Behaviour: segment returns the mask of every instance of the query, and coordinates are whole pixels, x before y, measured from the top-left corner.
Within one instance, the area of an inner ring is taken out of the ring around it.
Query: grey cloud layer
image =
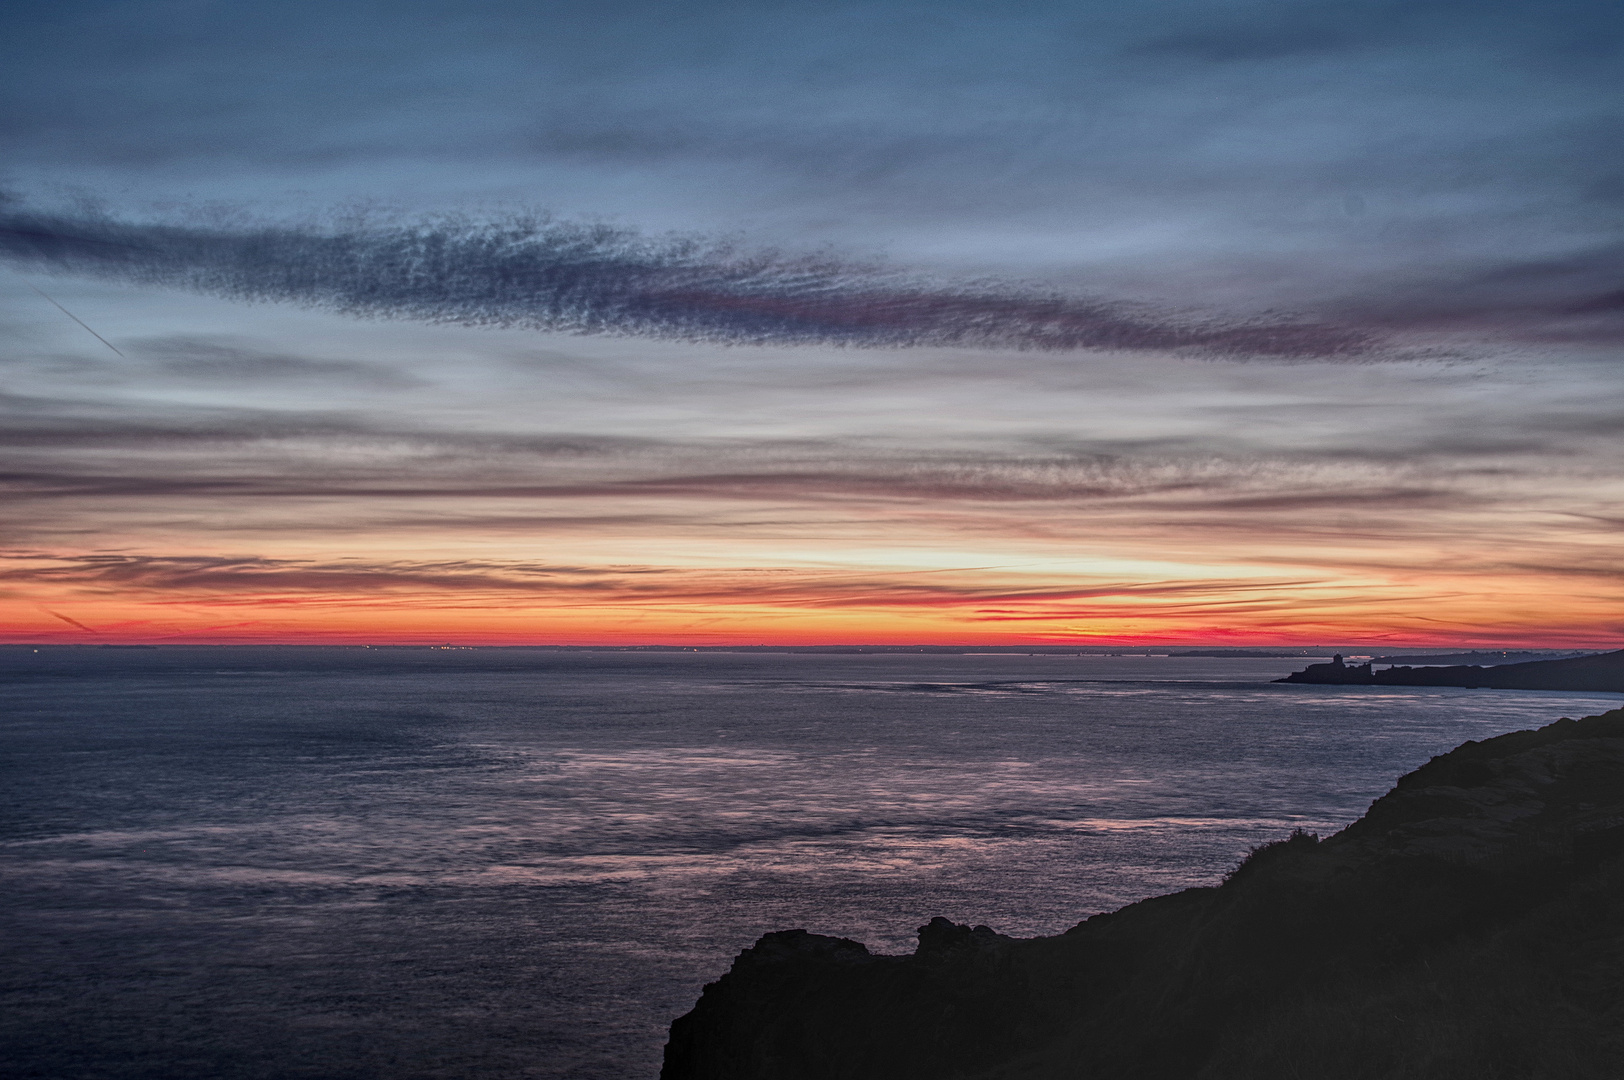
[[[1041,438],[1010,446],[912,446],[862,440],[674,439],[427,430],[356,413],[150,407],[142,416],[95,403],[13,396],[0,399],[0,451],[6,464],[0,484],[16,503],[31,502],[39,519],[110,501],[132,506],[153,498],[162,514],[187,505],[296,506],[304,500],[347,500],[369,521],[382,516],[435,528],[449,513],[470,523],[486,516],[501,527],[528,509],[538,523],[573,503],[590,516],[714,518],[724,505],[786,508],[819,515],[928,514],[1023,503],[1035,515],[1051,508],[1133,504],[1142,514],[1282,516],[1314,511],[1403,512],[1489,505],[1499,486],[1549,483],[1542,471],[1555,461],[1570,480],[1578,474],[1570,460],[1576,448],[1596,447],[1605,430],[1564,415],[1533,419],[1519,438],[1466,442],[1445,427],[1399,453],[1353,446],[1266,452],[1187,438],[1074,441]],[[308,528],[351,527],[346,520],[310,523]],[[1593,458],[1591,470],[1606,473],[1615,463]]]
[[[487,223],[440,222],[411,226],[320,230],[309,228],[214,229],[14,213],[0,217],[0,255],[22,266],[183,289],[242,300],[290,302],[362,316],[591,334],[606,333],[725,344],[812,344],[879,347],[958,346],[1053,350],[1083,349],[1194,350],[1222,355],[1285,357],[1359,357],[1376,347],[1371,336],[1345,327],[1275,318],[1228,322],[1177,319],[1140,306],[1088,302],[989,283],[956,286],[906,280],[896,274],[839,260],[742,251],[726,244],[690,239],[649,239],[627,229],[559,223],[546,218],[515,218]]]
[[[421,385],[420,381],[384,365],[344,360],[316,359],[227,342],[203,340],[191,335],[141,339],[128,344],[135,355],[153,362],[154,374],[195,382],[240,385],[283,382],[309,386],[371,390],[403,389]]]

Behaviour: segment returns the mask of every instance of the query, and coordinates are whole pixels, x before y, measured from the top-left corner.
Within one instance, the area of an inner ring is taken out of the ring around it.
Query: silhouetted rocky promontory
[[[1347,685],[1427,686],[1602,692],[1624,692],[1624,650],[1594,655],[1491,666],[1462,665],[1450,666],[1394,667],[1375,671],[1372,664],[1346,665],[1338,655],[1331,663],[1311,665],[1275,682]]]
[[[1302,832],[1255,850],[1221,886],[1190,889],[1096,916],[1053,938],[1015,939],[937,918],[922,929],[914,955],[875,956],[857,942],[792,930],[764,936],[671,1027],[663,1080],[1117,1080],[1286,1080],[1435,1080],[1615,1078],[1624,1074],[1624,709],[1467,744],[1405,776],[1358,821],[1324,841]]]

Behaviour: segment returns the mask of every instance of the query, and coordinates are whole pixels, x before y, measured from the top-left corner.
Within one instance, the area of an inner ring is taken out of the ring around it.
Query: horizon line
[[[1616,645],[1561,646],[1520,644],[1495,646],[1393,645],[1343,644],[1339,645],[1295,644],[1222,645],[1198,642],[1097,644],[1079,645],[1056,643],[1007,644],[975,643],[884,643],[838,642],[790,644],[760,643],[749,644],[587,643],[476,643],[448,641],[388,642],[229,641],[225,642],[127,641],[0,641],[0,648],[215,648],[478,649],[528,649],[630,651],[767,651],[857,650],[899,652],[959,652],[968,650],[1002,653],[1144,653],[1165,649],[1199,650],[1210,653],[1254,654],[1289,650],[1307,655],[1330,655],[1337,652],[1404,652],[1449,654],[1543,652],[1601,652],[1618,650]]]

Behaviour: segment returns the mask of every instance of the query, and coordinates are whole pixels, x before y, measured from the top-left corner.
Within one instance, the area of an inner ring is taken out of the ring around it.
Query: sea
[[[666,652],[285,647],[39,648],[0,647],[0,950],[0,1076],[46,1080],[508,1080],[655,1080],[668,1025],[763,932],[794,928],[857,939],[878,952],[912,952],[917,927],[938,915],[1016,935],[1048,935],[1140,898],[1218,882],[1255,846],[1300,828],[1328,834],[1355,819],[1402,774],[1462,742],[1620,707],[1621,695],[1271,683],[1312,658]]]

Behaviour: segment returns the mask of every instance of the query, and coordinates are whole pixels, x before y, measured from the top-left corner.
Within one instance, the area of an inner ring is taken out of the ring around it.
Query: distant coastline
[[[1570,650],[1477,650],[1449,653],[1419,653],[1374,656],[1371,663],[1397,665],[1461,665],[1498,666],[1517,663],[1574,658],[1596,654],[1605,650],[1574,649]]]
[[[1274,682],[1333,685],[1427,686],[1534,690],[1624,692],[1624,650],[1585,656],[1488,666],[1464,665],[1426,667],[1397,666],[1374,671],[1374,661],[1356,665],[1347,665],[1339,654],[1329,663],[1311,665]]]

